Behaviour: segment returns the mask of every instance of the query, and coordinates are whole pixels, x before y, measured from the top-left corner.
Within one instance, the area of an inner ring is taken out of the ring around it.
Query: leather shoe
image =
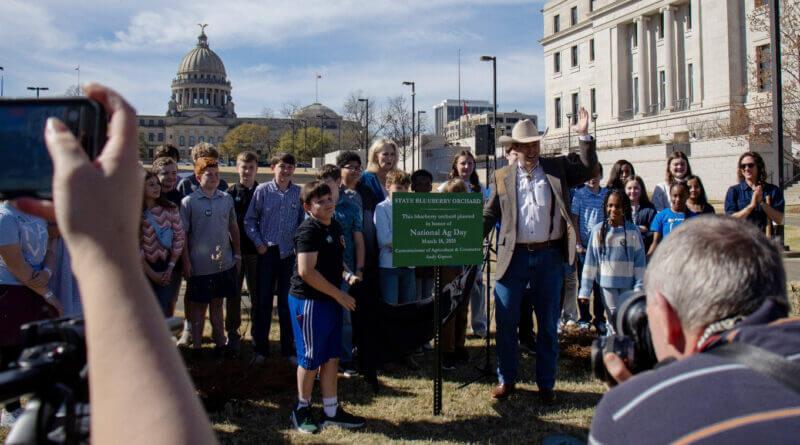
[[[556,395],[553,389],[539,389],[539,396],[540,400],[543,405],[552,406],[556,404]]]
[[[513,383],[505,384],[507,383],[499,383],[492,392],[492,398],[501,400],[506,398],[515,391],[515,384]]]

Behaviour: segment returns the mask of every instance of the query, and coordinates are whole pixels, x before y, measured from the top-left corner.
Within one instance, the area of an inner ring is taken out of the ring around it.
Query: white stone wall
[[[768,182],[777,183],[777,160],[771,147],[751,145],[745,137],[702,140],[691,143],[691,155],[689,161],[693,173],[702,179],[708,198],[712,200],[724,200],[727,189],[738,182],[736,173],[738,157],[744,152],[751,150],[761,153],[767,167]],[[603,166],[604,176],[601,184],[605,185],[612,166],[617,160],[624,159],[633,164],[637,175],[642,176],[650,195],[657,184],[665,180],[666,172],[666,146],[662,144],[645,146],[598,151],[598,157]]]

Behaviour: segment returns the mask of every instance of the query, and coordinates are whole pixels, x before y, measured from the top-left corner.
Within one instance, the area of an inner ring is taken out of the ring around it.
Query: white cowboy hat
[[[525,119],[517,122],[514,126],[510,137],[505,135],[499,137],[498,143],[502,146],[506,146],[515,143],[530,143],[542,140],[548,131],[540,134],[538,130],[532,121],[528,119]]]

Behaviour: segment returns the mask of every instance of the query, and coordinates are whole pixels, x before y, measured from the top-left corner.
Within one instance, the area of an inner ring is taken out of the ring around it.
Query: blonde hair
[[[410,187],[411,183],[411,176],[407,172],[399,170],[393,170],[387,173],[386,178],[385,185],[387,189],[392,185],[400,185]]]
[[[445,183],[442,189],[442,193],[468,193],[469,189],[466,182],[459,178],[454,178],[456,179],[451,179]]]
[[[194,162],[201,158],[206,157],[211,157],[215,159],[219,159],[219,153],[214,145],[206,142],[200,142],[194,146],[191,150],[191,156]]]
[[[374,173],[378,172],[380,168],[377,159],[379,150],[388,145],[393,148],[395,155],[391,170],[395,170],[398,159],[398,147],[396,143],[390,139],[385,137],[376,140],[370,147],[368,153],[368,162],[367,171]]]

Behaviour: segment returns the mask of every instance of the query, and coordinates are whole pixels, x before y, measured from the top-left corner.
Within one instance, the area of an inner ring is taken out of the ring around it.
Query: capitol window
[[[195,145],[195,141],[194,136],[190,136],[189,139],[189,144],[190,146],[194,146]]]
[[[185,138],[184,136],[180,136],[179,141],[179,145],[181,146],[185,146]]]
[[[209,137],[208,140],[209,143],[212,144],[214,143],[213,138],[214,137]]]

